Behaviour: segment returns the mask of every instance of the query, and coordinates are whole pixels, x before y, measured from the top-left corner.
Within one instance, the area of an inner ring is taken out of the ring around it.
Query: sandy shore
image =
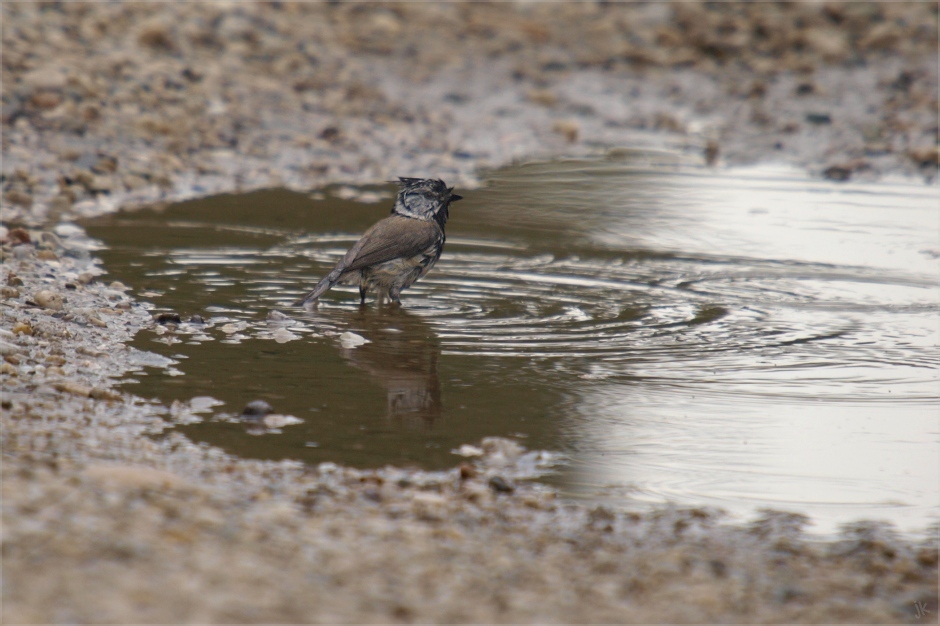
[[[478,185],[481,172],[517,159],[593,153],[624,147],[668,147],[717,166],[777,159],[841,181],[899,173],[933,179],[937,164],[937,12],[931,4],[659,5],[396,5],[2,4],[3,303],[0,336],[2,382],[3,622],[677,622],[681,621],[934,622],[938,613],[938,534],[919,539],[861,522],[831,541],[811,540],[800,531],[806,520],[779,512],[747,526],[724,524],[718,511],[665,509],[641,515],[567,504],[520,474],[530,454],[504,439],[484,442],[485,455],[443,474],[245,461],[170,433],[167,410],[113,389],[112,382],[142,357],[124,343],[152,320],[94,258],[94,245],[68,219],[210,193],[277,185],[307,189],[331,183],[372,183],[402,175],[434,175],[464,187]]]

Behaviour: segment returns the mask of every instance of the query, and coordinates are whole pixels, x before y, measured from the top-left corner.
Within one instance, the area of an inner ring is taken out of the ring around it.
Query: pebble
[[[85,317],[91,325],[102,328],[107,328],[107,323],[95,316],[89,315]]]
[[[273,413],[273,409],[270,404],[263,400],[256,400],[247,404],[243,410],[241,416],[242,419],[248,421],[260,421],[267,415]]]
[[[580,125],[576,122],[572,120],[557,120],[552,126],[552,131],[560,135],[569,143],[574,143],[578,140],[580,132]]]
[[[0,288],[0,295],[4,300],[9,299],[15,299],[20,297],[20,291],[14,287],[4,286]]]
[[[34,256],[36,252],[32,246],[24,245],[18,245],[13,250],[13,258],[20,260],[24,260]]]
[[[57,224],[53,229],[53,232],[60,237],[65,238],[69,238],[82,235],[84,234],[84,230],[80,227],[74,224],[66,222]]]
[[[341,334],[339,338],[343,348],[352,349],[371,342],[360,335],[348,331]]]
[[[272,413],[264,416],[261,422],[266,428],[273,429],[281,428],[285,426],[302,423],[302,420],[293,416]]]
[[[52,310],[63,310],[65,301],[62,296],[59,294],[49,290],[41,290],[33,295],[33,300],[41,307]]]
[[[515,487],[502,477],[497,475],[490,478],[488,482],[489,487],[494,491],[500,493],[511,493],[515,491]]]
[[[166,323],[181,324],[181,317],[178,313],[172,312],[164,312],[160,313],[154,317],[154,321],[159,324],[168,324]]]
[[[31,238],[29,232],[22,228],[15,228],[10,230],[8,236],[10,242],[15,246],[17,245],[31,242]]]
[[[22,84],[35,90],[47,90],[51,91],[64,89],[67,85],[68,77],[66,73],[61,69],[55,66],[44,66],[22,74]]]
[[[13,334],[20,334],[31,335],[33,334],[33,330],[30,324],[25,322],[17,322],[12,329]]]
[[[272,335],[274,339],[278,343],[285,343],[290,341],[299,339],[300,336],[284,328],[279,328],[274,331]]]
[[[90,284],[95,279],[94,275],[89,272],[84,272],[78,275],[78,282],[84,285]]]
[[[4,356],[9,355],[21,354],[25,352],[24,348],[8,342],[0,340],[0,355]]]

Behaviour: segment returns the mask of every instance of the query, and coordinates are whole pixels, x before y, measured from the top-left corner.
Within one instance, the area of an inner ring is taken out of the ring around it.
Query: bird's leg
[[[366,289],[363,285],[359,287],[360,301],[360,305],[364,305],[365,304],[366,296]]]
[[[400,289],[396,287],[392,287],[388,293],[389,298],[391,302],[400,306],[401,305],[400,296]]]

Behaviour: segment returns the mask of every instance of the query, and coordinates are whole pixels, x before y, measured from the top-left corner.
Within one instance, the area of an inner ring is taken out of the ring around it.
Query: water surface
[[[243,425],[212,418],[178,427],[189,436],[244,456],[340,462],[369,468],[391,463],[441,469],[458,461],[450,450],[490,435],[517,437],[527,446],[562,451],[568,460],[550,480],[570,497],[636,507],[665,502],[715,506],[746,516],[762,506],[804,512],[825,532],[856,518],[887,519],[904,528],[922,528],[940,513],[940,428],[938,410],[940,223],[937,188],[912,181],[843,184],[813,179],[784,167],[765,167],[724,171],[685,166],[669,155],[622,153],[606,158],[528,164],[491,173],[486,186],[452,207],[444,256],[431,273],[403,294],[403,308],[359,306],[355,288],[334,288],[313,313],[289,307],[324,275],[367,226],[389,213],[393,186],[365,190],[368,203],[345,199],[357,194],[342,188],[309,195],[276,190],[187,201],[158,212],[121,213],[89,224],[89,233],[107,243],[102,256],[113,277],[128,283],[157,311],[203,316],[208,323],[140,333],[133,346],[174,360],[169,368],[142,367],[128,382],[136,394],[169,403],[209,395],[225,403],[214,408],[216,418],[259,398],[304,421],[277,434],[251,435]],[[348,330],[370,342],[346,348],[338,337]]]

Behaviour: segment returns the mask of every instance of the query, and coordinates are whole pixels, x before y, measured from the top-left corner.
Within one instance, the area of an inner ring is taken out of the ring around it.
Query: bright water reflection
[[[813,180],[785,168],[714,171],[678,165],[669,156],[624,154],[616,158],[531,164],[492,173],[487,189],[471,193],[453,210],[444,256],[434,271],[404,294],[405,310],[359,309],[353,290],[331,292],[315,314],[284,308],[320,277],[363,229],[387,212],[387,207],[275,192],[214,198],[170,208],[161,216],[145,213],[109,218],[90,229],[110,245],[105,261],[116,276],[151,292],[156,306],[212,317],[206,329],[180,327],[177,343],[147,334],[136,346],[179,359],[175,378],[142,370],[137,391],[167,401],[211,393],[234,410],[258,396],[306,421],[281,435],[251,438],[235,425],[211,421],[186,427],[186,433],[244,455],[374,465],[392,462],[437,467],[455,463],[448,450],[487,435],[524,436],[526,445],[563,450],[571,460],[552,481],[572,496],[638,507],[650,502],[715,505],[744,514],[766,506],[810,513],[822,531],[858,517],[888,519],[906,528],[922,528],[940,512],[940,426],[938,422],[938,287],[940,215],[937,188],[913,182],[842,184]],[[342,349],[335,336],[350,329],[373,343]],[[293,320],[263,321],[272,308],[292,314]],[[274,342],[279,326],[295,339]]]

